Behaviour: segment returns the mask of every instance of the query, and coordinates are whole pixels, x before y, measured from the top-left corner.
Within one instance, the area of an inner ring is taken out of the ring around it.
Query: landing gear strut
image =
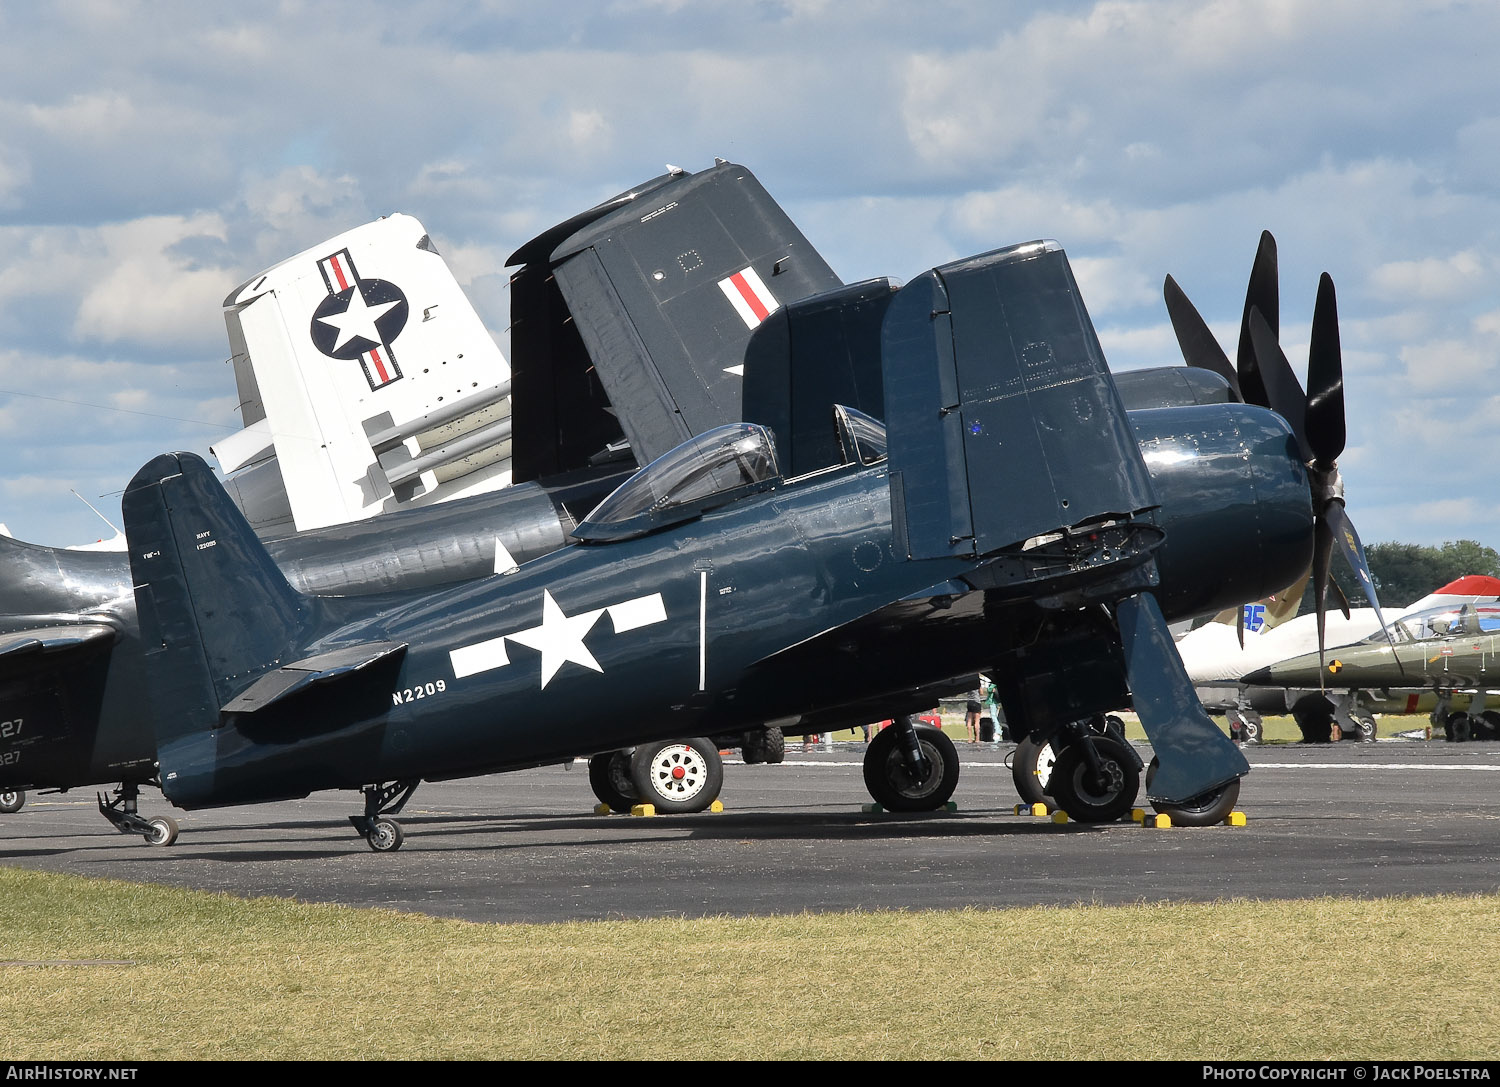
[[[889,811],[909,812],[937,810],[947,803],[956,788],[959,772],[957,752],[951,740],[939,730],[926,727],[916,727],[910,717],[900,717],[873,738],[865,754],[863,772],[867,788],[874,800]]]
[[[1060,806],[1072,819],[1082,822],[1114,822],[1131,809],[1138,794],[1142,764],[1134,748],[1109,734],[1083,729],[1058,755],[1047,785]]]
[[[400,848],[404,840],[404,834],[399,823],[386,816],[399,813],[404,807],[419,784],[420,780],[405,780],[390,783],[370,785],[362,789],[365,799],[365,812],[363,816],[349,816],[350,822],[372,850],[379,852],[395,851]]]
[[[150,845],[169,846],[175,842],[180,831],[176,820],[168,816],[158,816],[148,820],[138,814],[139,785],[134,782],[124,782],[114,793],[113,799],[106,800],[104,793],[96,794],[100,812],[122,834],[140,834]]]

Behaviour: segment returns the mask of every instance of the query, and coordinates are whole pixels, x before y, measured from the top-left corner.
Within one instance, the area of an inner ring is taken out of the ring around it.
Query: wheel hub
[[[707,782],[707,767],[694,749],[689,745],[683,744],[665,748],[656,755],[650,781],[659,794],[673,800],[684,800],[693,797],[703,789]]]

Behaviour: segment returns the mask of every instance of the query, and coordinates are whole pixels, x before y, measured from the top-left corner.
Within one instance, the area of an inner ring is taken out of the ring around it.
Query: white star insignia
[[[605,609],[596,609],[572,617],[566,616],[550,595],[550,591],[544,590],[542,624],[507,636],[511,640],[542,652],[541,685],[543,689],[562,666],[569,661],[598,672],[603,670],[583,641]]]
[[[570,617],[558,606],[548,590],[544,590],[542,603],[543,617],[540,625],[458,647],[449,651],[455,678],[463,678],[511,665],[505,644],[508,639],[536,650],[541,654],[541,687],[545,688],[565,663],[571,662],[601,674],[603,669],[584,642],[601,615],[609,613],[615,635],[666,622],[667,617],[660,592],[629,599]]]
[[[356,283],[346,310],[341,313],[318,318],[319,322],[335,327],[340,331],[332,351],[337,351],[354,338],[362,338],[376,344],[383,342],[377,327],[377,320],[399,303],[394,301],[369,306],[364,298],[362,285]]]

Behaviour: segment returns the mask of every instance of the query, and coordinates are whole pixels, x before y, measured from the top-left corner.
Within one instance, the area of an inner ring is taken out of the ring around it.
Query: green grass
[[[1500,1047],[1500,1028],[1489,1011],[1500,963],[1496,896],[801,915],[791,917],[487,926],[390,912],[225,896],[0,868],[1,960],[124,959],[133,965],[2,965],[3,1060],[494,1058],[643,1059],[841,1058],[1490,1059]]]

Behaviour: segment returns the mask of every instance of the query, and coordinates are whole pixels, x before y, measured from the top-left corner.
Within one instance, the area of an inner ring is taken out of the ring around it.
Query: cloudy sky
[[[1318,272],[1328,270],[1338,285],[1351,420],[1344,466],[1351,512],[1366,539],[1433,543],[1467,536],[1500,548],[1500,457],[1500,5],[1380,0],[1246,0],[1079,3],[746,0],[230,3],[106,0],[34,4],[0,0],[0,517],[18,537],[61,545],[108,534],[70,487],[117,519],[120,491],[138,466],[168,447],[199,451],[239,426],[220,301],[248,276],[331,235],[395,210],[421,218],[502,343],[509,310],[503,259],[531,234],[674,164],[698,170],[719,156],[749,165],[845,280],[885,274],[904,279],[953,258],[1043,236],[1067,247],[1111,364],[1118,369],[1179,361],[1159,290],[1171,271],[1233,352],[1246,277],[1261,228],[1276,233],[1282,262],[1283,345],[1300,370]]]

